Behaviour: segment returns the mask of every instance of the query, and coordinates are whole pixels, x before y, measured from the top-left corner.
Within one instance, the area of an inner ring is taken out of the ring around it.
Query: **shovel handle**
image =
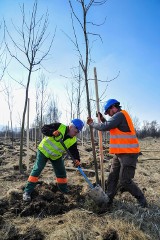
[[[67,148],[64,143],[62,137],[63,139],[63,136],[61,132],[60,135],[57,137],[54,136],[54,138],[56,142],[60,142],[61,144],[64,148],[73,161],[75,161],[75,160],[68,149]]]
[[[65,145],[62,139],[63,138],[59,139],[59,141],[66,151],[73,161],[75,161],[74,157],[72,155]]]
[[[80,166],[77,167],[77,168],[81,174],[85,179],[88,184],[89,184],[90,188],[94,188],[94,187],[88,178],[85,174]],[[55,138],[56,141],[61,143],[61,144],[64,148],[73,161],[75,161],[74,157],[72,155],[65,145],[62,139],[62,137],[56,140]]]
[[[58,137],[54,137],[54,138],[56,142],[60,142],[61,144],[64,148],[73,161],[75,161],[75,160],[70,152],[65,145],[62,138],[63,137],[61,132],[60,135]]]
[[[94,188],[94,186],[93,185],[85,174],[80,166],[77,167],[77,168],[81,174],[85,179],[88,184],[89,184],[90,188]]]

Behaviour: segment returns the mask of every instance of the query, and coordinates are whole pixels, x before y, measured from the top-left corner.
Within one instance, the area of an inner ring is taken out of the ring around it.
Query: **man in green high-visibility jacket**
[[[68,193],[66,171],[62,157],[65,152],[65,150],[61,143],[55,139],[57,137],[61,135],[63,141],[65,145],[72,155],[75,160],[73,165],[77,167],[80,165],[80,159],[79,152],[77,148],[77,142],[76,135],[83,129],[84,123],[79,119],[73,119],[69,125],[69,127],[61,123],[55,123],[48,125],[44,125],[42,128],[42,132],[45,136],[39,145],[38,148],[36,160],[24,190],[23,199],[25,201],[31,201],[31,195],[38,181],[39,176],[44,168],[48,160],[50,160],[54,170],[56,177],[57,186],[62,193]]]

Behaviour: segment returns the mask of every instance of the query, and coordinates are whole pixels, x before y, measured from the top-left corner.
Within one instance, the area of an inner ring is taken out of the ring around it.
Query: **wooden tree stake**
[[[101,176],[101,186],[103,190],[104,191],[105,191],[105,187],[104,174],[103,159],[104,161],[103,149],[102,136],[102,132],[100,131],[98,131],[99,141],[99,146],[100,156],[100,160]],[[96,68],[94,68],[94,74],[95,84],[96,98],[97,112],[99,112],[100,111],[99,106],[99,99],[98,88],[97,75]],[[100,119],[98,116],[98,121],[100,124]]]

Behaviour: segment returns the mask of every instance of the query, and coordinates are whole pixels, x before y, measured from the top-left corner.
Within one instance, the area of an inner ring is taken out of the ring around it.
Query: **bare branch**
[[[86,8],[86,13],[87,13],[89,9],[92,5],[94,2],[94,0],[91,0]],[[84,5],[84,1],[80,1],[83,2]]]
[[[3,89],[0,90],[0,93],[4,92],[6,89],[5,85],[3,88]]]
[[[18,47],[18,51],[19,50],[23,53],[25,53],[23,49],[22,50],[14,40],[10,34],[7,28],[6,23],[4,27],[7,32],[7,33],[9,36],[14,45],[14,47],[15,45],[17,49]],[[8,43],[7,45],[5,40],[5,44],[8,50]]]
[[[79,23],[82,29],[82,31],[83,29],[84,31],[83,26],[80,20],[75,13],[75,12],[72,5],[71,1],[69,0],[69,3],[73,14]]]
[[[0,57],[0,63],[1,63],[3,67],[2,66],[2,71],[0,77],[0,82],[4,76],[4,74],[11,60],[7,63],[7,56],[5,56],[5,59],[3,59],[1,58],[2,54]],[[2,60],[3,60],[3,61],[2,62]]]
[[[120,73],[120,70],[117,75],[116,74],[116,78],[115,76],[114,78],[109,80],[105,80],[97,79],[98,81],[103,82],[110,82],[114,80],[119,77]],[[94,82],[95,79],[90,78],[87,80],[93,80]]]
[[[108,83],[105,88],[100,97],[99,96],[100,101],[103,101],[104,98],[106,98],[106,94],[104,97],[104,93],[105,94],[108,87]],[[102,99],[102,97],[103,97],[103,98]]]
[[[102,23],[98,24],[91,22],[87,22],[87,24],[90,24],[94,26],[99,26],[97,27],[104,25],[106,21],[106,18],[108,17],[105,17],[104,21]]]
[[[82,59],[82,55],[79,48],[77,37],[75,29],[73,20],[72,15],[71,13],[72,25],[73,30],[76,43],[75,44],[79,53],[80,57],[81,61]]]
[[[117,76],[112,79],[104,81],[103,80],[99,80],[97,81],[104,82],[110,82],[118,78],[120,74],[120,70],[117,75]]]
[[[76,48],[76,50],[79,54],[81,60],[82,60],[82,56],[81,52],[79,48],[78,41],[75,29],[73,20],[72,13],[71,14],[72,25],[75,41],[73,41],[73,39],[66,33],[62,30],[61,30],[68,38],[73,44]]]
[[[104,95],[106,92],[106,90],[108,86],[108,85],[107,83],[106,87],[100,97],[100,101],[102,101],[106,98],[106,94],[104,97]],[[120,73],[120,71],[119,71],[116,77],[112,79],[107,81],[108,82],[110,82],[118,78],[118,77]],[[104,81],[99,80],[99,81],[104,82]],[[105,82],[106,82],[106,81],[105,80]],[[102,99],[102,97],[103,97],[103,98]]]
[[[3,34],[0,45],[0,72],[1,70],[0,75],[0,82],[4,76],[5,71],[7,68],[10,62],[10,60],[7,64],[7,60],[6,47],[4,45],[4,39],[5,35]],[[2,27],[2,22],[0,25],[0,31]]]
[[[97,36],[99,37],[102,43],[103,43],[103,41],[100,35],[101,34],[92,33],[88,32],[87,34]]]
[[[93,5],[98,6],[105,4],[107,1],[108,0],[104,0],[102,1],[94,1]]]
[[[9,72],[7,72],[7,73],[12,80],[13,80],[25,88],[27,87],[21,82],[23,81],[18,81],[9,74]]]

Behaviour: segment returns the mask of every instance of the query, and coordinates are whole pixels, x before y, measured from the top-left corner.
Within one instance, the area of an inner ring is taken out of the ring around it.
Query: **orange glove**
[[[60,136],[61,132],[58,130],[57,130],[52,133],[54,137],[56,137]]]
[[[80,161],[78,160],[74,160],[74,166],[76,167],[80,166]]]
[[[89,117],[87,119],[87,123],[89,126],[92,122],[93,124],[93,119]]]

